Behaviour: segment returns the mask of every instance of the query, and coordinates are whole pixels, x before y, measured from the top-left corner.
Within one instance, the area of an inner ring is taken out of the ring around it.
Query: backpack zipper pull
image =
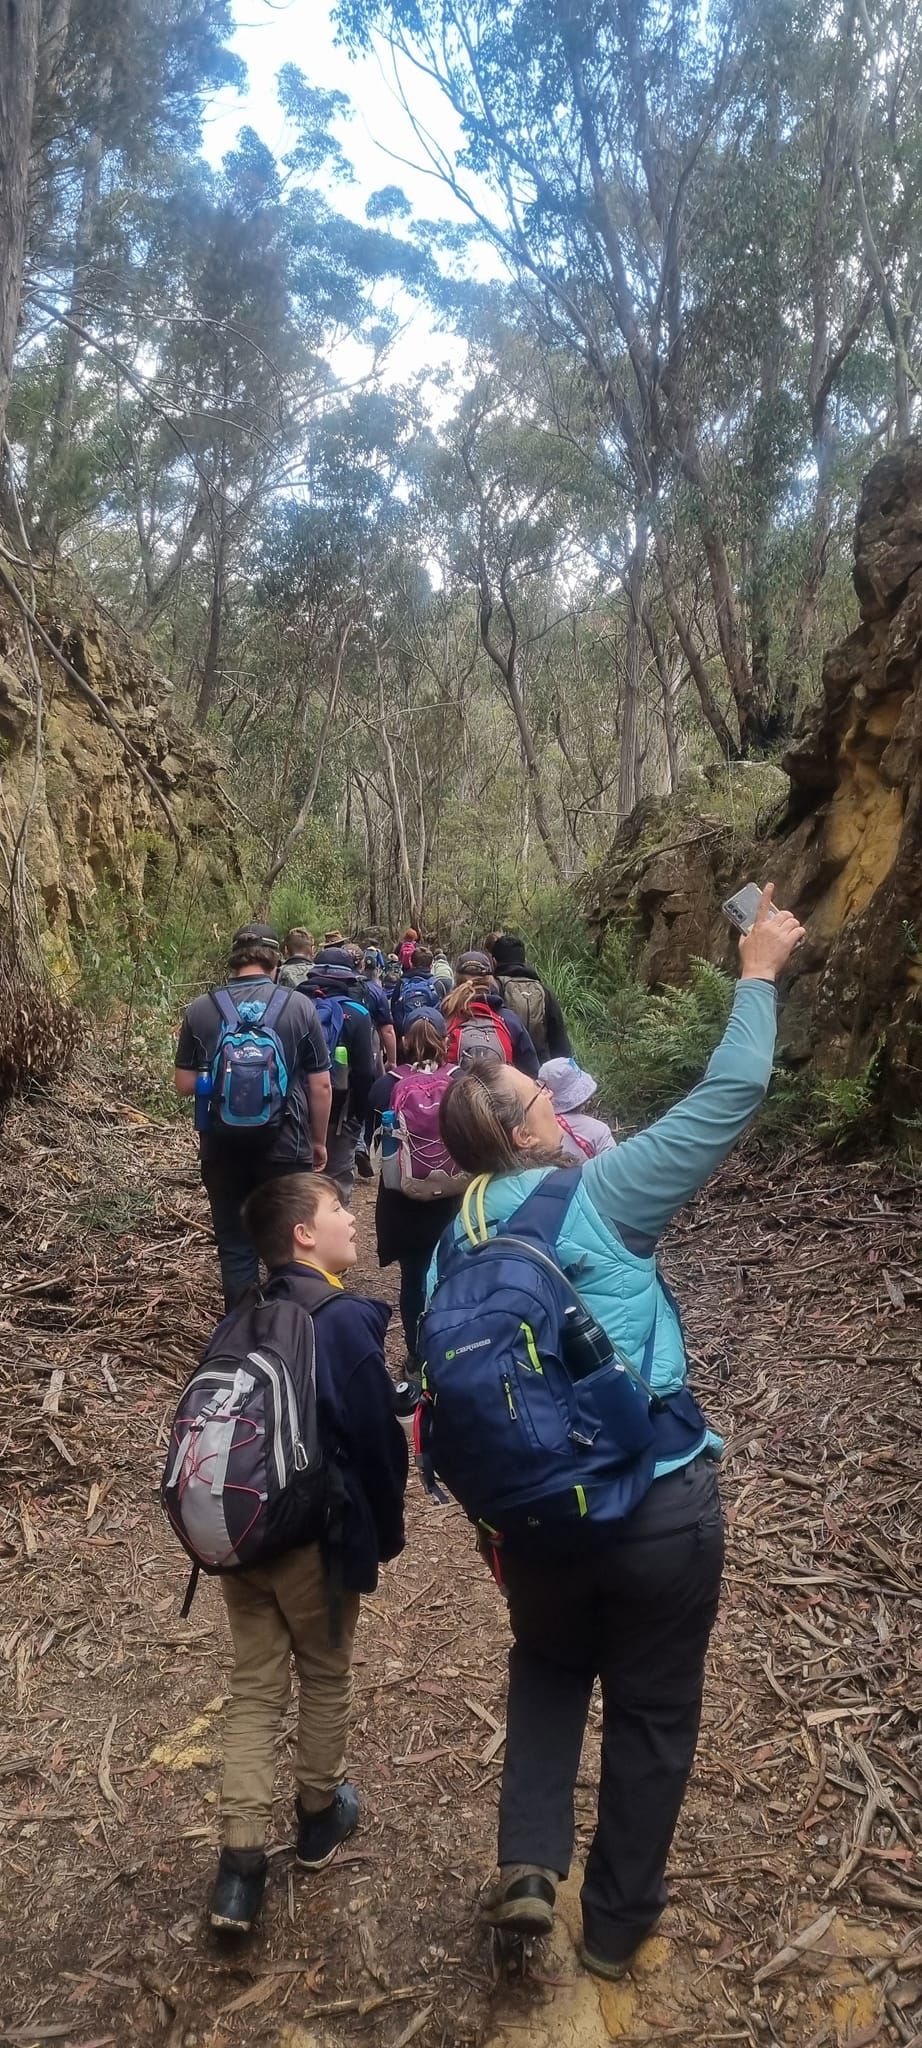
[[[517,1420],[517,1412],[514,1401],[511,1382],[509,1376],[505,1374],[503,1376],[503,1386],[509,1413],[510,1419]]]

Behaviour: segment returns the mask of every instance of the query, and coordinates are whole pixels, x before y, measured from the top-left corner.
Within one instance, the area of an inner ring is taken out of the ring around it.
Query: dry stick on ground
[[[23,596],[1,561],[0,582],[12,599],[28,627],[37,635],[47,650],[79,692],[92,706],[97,714],[115,735],[147,785],[166,817],[172,834],[178,845],[183,843],[183,834],[170,804],[128,736],[98,694],[54,643]]]

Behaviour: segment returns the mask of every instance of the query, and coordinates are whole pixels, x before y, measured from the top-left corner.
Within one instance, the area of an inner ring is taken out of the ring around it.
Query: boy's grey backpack
[[[271,1284],[264,1297],[248,1300],[222,1322],[183,1391],[172,1424],[160,1496],[170,1524],[194,1565],[183,1613],[188,1612],[199,1571],[222,1573],[255,1566],[298,1546],[322,1539],[334,1547],[341,1539],[343,1480],[334,1456],[328,1455],[318,1431],[316,1360],[312,1314],[338,1294],[319,1277],[310,1310],[289,1297],[284,1280]]]

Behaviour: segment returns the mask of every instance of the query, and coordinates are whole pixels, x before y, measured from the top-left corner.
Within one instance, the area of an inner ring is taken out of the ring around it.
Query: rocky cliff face
[[[779,889],[807,921],[808,936],[796,959],[783,1026],[783,1041],[793,1057],[817,1056],[836,1072],[857,1071],[881,1042],[884,1050],[888,1097],[898,1105],[917,1106],[922,1098],[922,444],[914,442],[876,464],[865,481],[856,524],[854,581],[860,609],[859,627],[827,655],[823,675],[823,702],[785,760],[791,783],[790,815],[777,862]]]
[[[744,850],[720,821],[696,815],[669,821],[658,814],[628,821],[604,864],[585,884],[584,905],[596,929],[629,907],[638,916],[643,944],[641,968],[651,983],[680,980],[691,953],[727,960],[732,942],[718,905],[743,879],[776,879],[778,897],[806,922],[807,937],[793,961],[782,1015],[780,1045],[793,1062],[813,1060],[832,1073],[857,1073],[881,1046],[886,1096],[899,1112],[922,1104],[922,443],[915,441],[877,463],[865,480],[856,523],[854,582],[860,610],[859,625],[825,658],[822,702],[812,710],[784,762],[791,783],[788,809],[773,833]]]
[[[149,861],[159,859],[173,837],[182,863],[194,857],[202,888],[223,888],[241,872],[232,814],[215,785],[220,766],[212,750],[188,731],[172,713],[170,688],[141,650],[80,593],[66,585],[37,599],[40,624],[115,721],[118,735],[37,640],[34,646],[43,678],[44,737],[37,779],[35,772],[35,698],[23,623],[12,604],[0,592],[0,848],[8,858],[29,803],[28,874],[41,900],[51,962],[66,974],[72,963],[70,933],[90,921],[93,899],[101,883],[140,897]],[[176,823],[174,835],[158,792]]]

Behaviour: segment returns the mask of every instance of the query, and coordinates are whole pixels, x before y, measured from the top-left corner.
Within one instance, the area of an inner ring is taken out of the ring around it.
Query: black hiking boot
[[[358,1176],[367,1181],[374,1179],[374,1170],[368,1150],[356,1151],[355,1160],[355,1168]]]
[[[619,1955],[606,1954],[587,1937],[584,1931],[579,1951],[580,1960],[584,1968],[592,1974],[609,1981],[618,1981],[629,1974],[639,1949],[651,1936],[659,1923],[660,1914],[648,1926],[639,1932],[628,1934],[626,1940],[628,1944]]]
[[[356,1788],[347,1781],[340,1785],[330,1805],[320,1812],[308,1813],[303,1810],[299,1799],[295,1801],[298,1826],[296,1861],[301,1868],[316,1872],[329,1864],[342,1844],[357,1829],[361,1808]]]
[[[217,1874],[207,1908],[208,1921],[213,1930],[227,1935],[244,1936],[250,1932],[258,1915],[264,1894],[267,1870],[267,1858],[261,1850],[225,1849],[221,1853]]]
[[[557,1873],[547,1868],[520,1863],[500,1866],[497,1878],[484,1895],[481,1906],[483,1917],[503,1934],[533,1937],[549,1933],[553,1923],[558,1878]]]

